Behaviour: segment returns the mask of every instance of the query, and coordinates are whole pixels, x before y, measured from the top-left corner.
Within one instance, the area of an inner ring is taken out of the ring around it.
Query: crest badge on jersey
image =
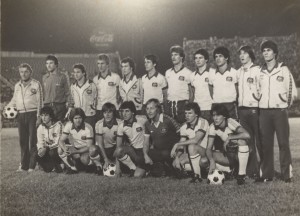
[[[86,140],[88,138],[85,136],[81,136],[81,140]]]
[[[108,86],[115,86],[115,83],[113,82],[108,82]]]
[[[137,85],[133,85],[132,88],[135,89],[137,88]]]
[[[179,76],[179,80],[182,81],[186,80],[185,79],[185,77],[183,76]]]
[[[227,76],[226,79],[226,81],[231,82],[233,81],[233,78],[231,76]]]
[[[31,92],[32,94],[36,94],[37,92],[37,90],[33,88],[32,87]]]
[[[248,84],[249,83],[253,83],[254,81],[254,79],[250,77],[247,79]]]
[[[277,76],[276,80],[279,82],[283,82],[284,78],[285,77],[279,76]]]
[[[152,82],[152,87],[158,87],[158,83],[154,82],[153,84]]]
[[[142,127],[137,127],[136,130],[137,132],[141,132],[142,131]]]
[[[88,89],[90,90],[87,90],[87,94],[92,94],[92,90]]]
[[[57,137],[57,133],[53,133],[52,135],[53,137]]]
[[[209,82],[209,78],[207,76],[205,79],[205,82]]]
[[[166,133],[167,131],[167,129],[166,128],[162,128],[161,131],[161,133]]]

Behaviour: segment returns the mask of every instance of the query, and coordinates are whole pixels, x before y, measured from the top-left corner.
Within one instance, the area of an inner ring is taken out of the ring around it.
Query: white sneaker
[[[21,164],[16,171],[17,172],[26,172],[27,170],[22,169]]]
[[[29,171],[27,172],[33,172],[35,170],[31,168],[27,170]]]

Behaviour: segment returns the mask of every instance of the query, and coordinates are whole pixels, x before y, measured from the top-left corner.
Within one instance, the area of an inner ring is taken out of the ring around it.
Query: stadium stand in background
[[[6,104],[9,102],[13,95],[14,86],[16,82],[20,79],[18,70],[18,66],[22,63],[27,63],[31,65],[33,69],[33,78],[34,78],[41,82],[43,74],[46,74],[45,59],[48,54],[39,54],[28,52],[1,52],[1,112]],[[97,54],[54,54],[58,57],[59,63],[59,69],[70,77],[71,82],[74,80],[72,76],[72,68],[75,63],[83,63],[85,66],[88,73],[88,78],[91,79],[97,74]],[[111,62],[110,67],[111,71],[118,73],[120,76],[120,56],[118,52],[114,53],[108,53]],[[2,118],[2,127],[16,127],[16,120],[10,120]]]

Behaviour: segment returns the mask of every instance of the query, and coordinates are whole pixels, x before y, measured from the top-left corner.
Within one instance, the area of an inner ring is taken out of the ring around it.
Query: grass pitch
[[[5,216],[14,215],[95,215],[103,216],[110,215],[165,215],[286,215],[300,215],[300,138],[299,134],[300,128],[300,118],[290,119],[291,133],[290,139],[293,162],[294,182],[287,184],[279,180],[269,183],[255,183],[251,180],[247,180],[247,185],[238,186],[235,181],[226,181],[223,186],[212,186],[205,183],[197,184],[189,184],[188,179],[178,180],[167,178],[152,178],[136,179],[124,177],[117,179],[83,173],[71,175],[51,173],[47,174],[41,171],[30,173],[19,173],[15,172],[18,166],[20,156],[17,129],[2,129],[1,146],[1,215]],[[275,154],[276,170],[279,171],[278,145],[275,145]]]

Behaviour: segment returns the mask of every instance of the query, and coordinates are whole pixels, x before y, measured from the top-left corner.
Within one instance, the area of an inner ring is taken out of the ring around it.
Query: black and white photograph
[[[0,147],[0,215],[7,216],[79,215],[84,216],[130,216],[252,215],[259,216],[272,215],[293,216],[300,215],[300,39],[300,0],[77,0],[1,0],[0,4],[1,10],[1,32]]]

